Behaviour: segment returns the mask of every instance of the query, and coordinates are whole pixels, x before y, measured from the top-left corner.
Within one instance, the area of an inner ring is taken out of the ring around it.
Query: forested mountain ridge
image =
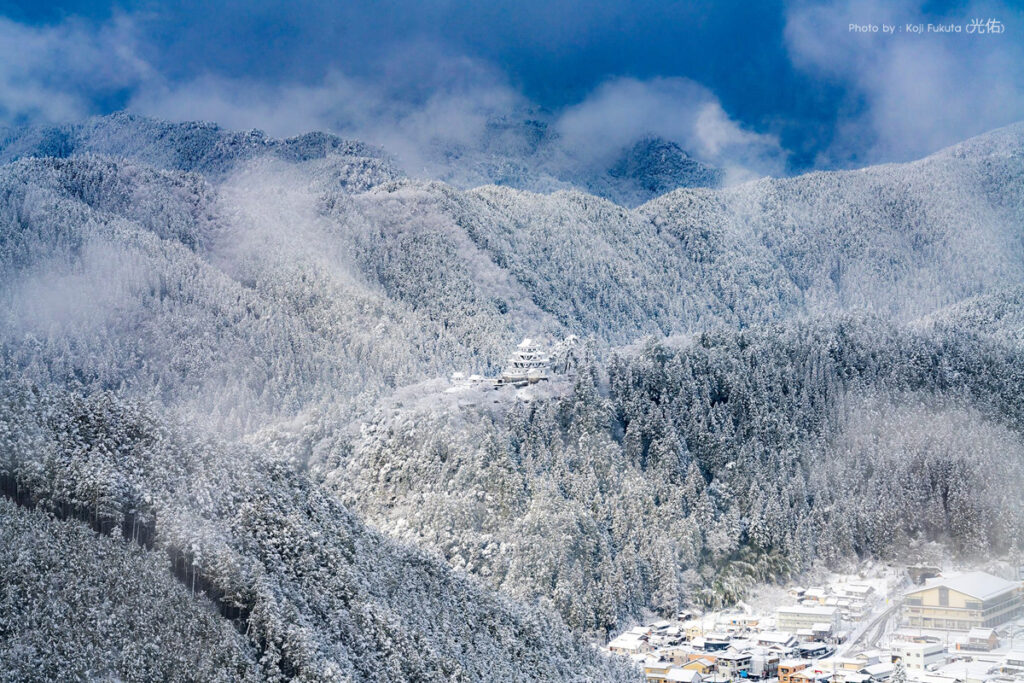
[[[127,546],[121,539],[99,535],[79,520],[55,521],[48,513],[17,506],[6,498],[0,498],[0,544],[8,558],[0,567],[3,609],[0,619],[0,659],[4,666],[0,680],[61,680],[66,679],[173,680],[188,670],[195,679],[215,681],[258,680],[256,648],[226,620],[217,615],[203,600],[194,599],[186,586],[176,581],[169,570],[167,555]]]
[[[1019,282],[1021,271],[1021,227],[1024,222],[1024,125],[1017,124],[957,145],[918,162],[871,167],[856,171],[815,173],[788,179],[768,179],[712,193],[676,191],[642,206],[640,212],[682,240],[689,249],[700,249],[708,232],[757,240],[785,270],[789,280],[800,290],[803,306],[810,311],[861,308],[911,319],[971,295],[987,293],[992,287],[1011,286]]]
[[[316,132],[283,140],[272,139],[259,131],[240,132],[226,131],[215,124],[199,122],[172,123],[126,113],[118,113],[108,116],[91,118],[83,122],[58,126],[36,126],[0,131],[0,160],[6,163],[24,158],[37,157],[69,158],[75,156],[96,155],[130,159],[160,169],[199,172],[219,179],[245,161],[267,155],[294,162],[321,159],[329,155],[374,160],[394,178],[399,174],[390,165],[383,150],[359,142],[342,139],[334,135]]]
[[[1024,287],[1014,287],[994,293],[969,298],[925,316],[916,322],[924,328],[951,328],[970,333],[986,336],[1007,344],[1019,346],[1024,345]]]
[[[840,173],[817,173],[790,179],[767,179],[724,190],[677,190],[631,212],[574,191],[540,195],[493,187],[461,192],[442,184],[408,180],[361,164],[369,152],[355,143],[331,142],[338,153],[303,154],[283,161],[277,151],[291,144],[266,141],[233,156],[221,148],[236,136],[201,126],[163,124],[133,117],[114,117],[117,133],[126,138],[136,122],[138,143],[118,145],[123,154],[172,169],[206,169],[207,180],[191,179],[199,196],[178,213],[205,212],[206,216],[175,216],[179,231],[210,232],[209,222],[220,226],[237,262],[239,245],[248,246],[243,264],[225,260],[223,252],[202,252],[198,255],[238,281],[261,287],[268,278],[267,252],[305,240],[311,253],[291,256],[321,281],[328,276],[367,297],[383,293],[402,323],[414,312],[412,327],[433,327],[428,336],[444,340],[453,325],[450,350],[422,349],[437,375],[472,355],[482,370],[502,362],[506,334],[595,334],[601,343],[624,344],[646,334],[678,334],[725,325],[760,324],[796,314],[867,308],[909,320],[969,296],[1021,282],[1022,165],[1021,126],[1002,129],[919,162]],[[124,187],[98,177],[87,181],[95,199],[66,183],[57,189],[68,200],[113,213],[139,200],[124,201]],[[54,167],[84,186],[75,164],[99,164],[79,157]],[[256,224],[265,212],[276,211],[289,230],[273,230]],[[331,262],[310,269],[311,254],[327,251]],[[422,378],[411,366],[399,374],[398,385]],[[164,212],[181,198],[157,195]],[[35,182],[24,174],[38,162],[21,162],[23,185]],[[159,213],[145,228],[166,231]],[[114,177],[125,173],[116,162],[102,172]],[[223,182],[226,155],[235,171]],[[152,209],[139,204],[135,217]]]
[[[241,433],[327,406],[369,405],[382,391],[457,370],[493,371],[517,336],[593,336],[600,346],[629,343],[645,335],[685,334],[722,325],[749,326],[806,314],[865,309],[904,320],[1021,282],[1023,190],[1020,126],[1008,128],[914,164],[757,182],[723,190],[678,190],[630,212],[595,197],[571,192],[537,195],[495,186],[462,192],[438,183],[397,179],[345,152],[292,162],[271,151],[244,162],[221,181],[220,170],[205,177],[88,155],[61,159],[25,159],[4,167],[3,288],[10,352],[34,358],[36,369],[55,362],[103,387],[126,387],[176,406],[187,386],[186,407]],[[168,159],[179,138],[164,133],[156,142],[134,145],[150,159]]]
[[[558,137],[541,118],[526,114],[522,120],[495,119],[486,124],[482,139],[468,149],[460,145],[431,147],[424,160],[431,176],[463,188],[492,183],[525,190],[548,192],[560,189],[581,189],[631,207],[678,187],[718,187],[722,181],[722,172],[695,160],[675,143],[649,135],[626,147],[606,167],[573,159],[560,149]],[[128,157],[146,164],[169,169],[200,172],[220,178],[247,160],[268,154],[288,161],[305,161],[335,154],[361,158],[363,164],[395,177],[402,175],[393,159],[380,148],[328,134],[312,133],[283,140],[272,139],[260,131],[231,132],[210,123],[191,122],[176,124],[120,113],[75,124],[0,130],[0,161],[7,162],[26,157],[65,157],[88,154]]]
[[[113,516],[154,512],[156,546],[135,560],[131,543],[117,562],[151,571],[167,556],[216,558],[200,576],[225,594],[243,594],[256,637],[240,644],[190,612],[181,618],[225,656],[210,656],[201,666],[261,676],[474,678],[485,660],[525,678],[629,677],[594,656],[546,611],[550,606],[576,631],[599,636],[645,611],[733,601],[751,583],[805,569],[806,562],[887,556],[918,540],[940,539],[956,552],[1010,552],[1021,548],[1020,462],[1024,462],[1020,283],[1024,278],[1024,125],[1001,129],[910,164],[757,181],[725,189],[678,189],[632,209],[571,189],[542,195],[494,185],[467,189],[403,176],[380,150],[316,133],[284,142],[200,124],[170,124],[122,115],[61,129],[6,134],[0,171],[0,343],[4,476],[42,510],[4,509],[4,515],[44,530],[3,536],[44,558],[47,534],[65,533],[43,513],[63,505]],[[561,393],[482,406],[390,399],[456,371],[494,372],[520,337],[556,338],[583,336],[585,350]],[[110,557],[110,546],[74,539],[65,559],[105,586],[101,562],[84,562],[77,553]],[[360,518],[451,563],[458,571],[365,529]],[[169,606],[184,598],[171,578],[152,597]],[[94,658],[131,656],[89,647]],[[34,643],[63,627],[47,622]]]

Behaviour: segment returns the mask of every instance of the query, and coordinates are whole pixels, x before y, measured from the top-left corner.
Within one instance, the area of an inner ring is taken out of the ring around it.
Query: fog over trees
[[[589,180],[545,195],[499,185],[467,189],[403,176],[384,150],[318,133],[280,142],[260,134],[117,115],[70,126],[6,131],[0,138],[0,452],[2,548],[19,559],[0,568],[6,605],[0,624],[0,671],[135,680],[179,677],[184,666],[203,679],[474,680],[481,678],[631,680],[637,673],[602,657],[586,642],[647,613],[731,603],[756,583],[794,576],[818,562],[838,567],[862,558],[897,558],[916,542],[937,541],[964,557],[1019,553],[1024,542],[1024,331],[1024,126],[1002,128],[910,164],[762,180],[725,188],[689,187],[695,169],[677,157],[652,170],[639,150],[628,150],[614,177],[662,195],[633,208],[587,193]],[[494,374],[523,336],[554,342],[572,333],[582,340],[570,368],[529,397],[508,390],[445,394],[451,372]]]

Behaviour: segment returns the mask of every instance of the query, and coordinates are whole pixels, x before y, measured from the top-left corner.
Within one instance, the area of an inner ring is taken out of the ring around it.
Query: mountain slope
[[[653,199],[677,188],[718,187],[723,183],[723,172],[702,163],[691,157],[675,143],[658,138],[647,137],[638,141],[621,156],[608,170],[607,175],[619,181],[624,187],[612,187],[605,191],[600,190],[597,183],[592,183],[586,188],[595,194],[627,206],[634,206],[644,202],[636,199]]]
[[[864,307],[890,315],[914,317],[993,287],[1009,286],[1019,279],[1022,265],[1021,234],[1024,215],[1024,125],[1018,124],[986,135],[914,163],[873,167],[854,172],[818,173],[787,179],[761,181],[709,195],[678,191],[647,204],[639,211],[685,239],[698,230],[730,230],[756,240],[769,251],[802,293],[807,310]]]
[[[6,470],[45,509],[69,506],[81,518],[143,514],[178,573],[243,606],[262,675],[324,677],[477,678],[488,658],[496,671],[526,678],[622,677],[577,641],[545,609],[553,606],[573,628],[597,635],[647,610],[734,600],[748,583],[803,569],[803,557],[838,563],[855,556],[884,556],[909,543],[937,537],[961,552],[1001,551],[1020,543],[1019,493],[1004,486],[1020,478],[1020,286],[1024,268],[1024,125],[995,131],[915,163],[753,182],[738,187],[677,189],[632,210],[575,190],[542,195],[494,185],[470,190],[401,176],[378,150],[316,134],[287,141],[117,115],[70,127],[6,135],[0,172],[0,359],[6,392],[0,416]],[[573,381],[553,382],[548,395],[504,395],[476,407],[431,395],[452,371],[494,372],[521,336],[555,339],[569,334],[585,338]],[[478,577],[469,579],[364,527],[358,516]],[[915,488],[876,474],[894,469],[932,484]],[[944,425],[956,426],[940,443],[927,437]],[[868,509],[850,502],[877,498],[887,503]],[[524,608],[490,589],[545,608]],[[907,514],[901,500],[920,502],[919,514]],[[650,335],[673,344],[636,344]]]
[[[1020,288],[1013,288],[1000,292],[973,297],[937,311],[923,318],[920,323],[923,327],[948,328],[966,330],[1016,346],[1024,345],[1024,291]]]
[[[0,567],[0,615],[0,663],[3,680],[115,679],[129,681],[176,680],[187,670],[195,679],[228,681],[257,679],[256,649],[228,623],[171,576],[164,556],[97,534],[79,521],[56,521],[43,513],[22,508],[0,497],[0,545],[7,559]]]
[[[514,680],[632,680],[632,673],[574,637],[546,612],[524,608],[481,588],[419,552],[392,543],[372,532],[300,473],[257,452],[201,439],[161,420],[143,407],[120,401],[111,394],[78,395],[58,389],[42,389],[7,380],[0,391],[4,482],[13,482],[22,503],[84,519],[101,529],[147,527],[154,549],[169,554],[184,585],[198,588],[234,611],[251,647],[258,649],[258,676],[265,680],[368,680],[384,676],[405,680],[477,680],[494,674]],[[48,524],[80,543],[60,550],[94,584],[123,555],[129,567],[141,553],[129,546],[121,552],[99,538],[107,558],[89,556],[91,543],[68,523],[52,523],[36,513],[43,534]],[[113,629],[120,641],[97,646],[100,652],[115,652],[134,636],[124,619],[132,604],[148,599],[130,585],[115,584],[77,598],[83,621],[100,608],[97,598],[115,604]],[[220,634],[208,617],[199,633],[211,665],[246,667],[245,647]],[[146,571],[163,586],[172,582],[170,567],[143,551]],[[172,643],[155,643],[154,666],[168,665],[177,654]],[[168,614],[186,624],[189,612],[201,613],[201,606],[189,604]],[[6,536],[28,559],[27,537],[8,531]],[[72,629],[42,614],[40,629]],[[6,503],[0,509],[13,522],[24,515]],[[169,622],[167,634],[179,639],[184,636]],[[51,570],[35,583],[57,581]],[[182,602],[183,591],[162,588]],[[54,661],[61,678],[71,673]]]

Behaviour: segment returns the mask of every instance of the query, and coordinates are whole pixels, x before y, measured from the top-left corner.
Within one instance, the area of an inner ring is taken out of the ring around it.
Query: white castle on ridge
[[[548,380],[552,367],[552,355],[567,356],[579,341],[576,336],[572,335],[555,345],[553,354],[531,338],[524,338],[509,356],[505,366],[498,377],[486,377],[476,374],[467,377],[463,372],[454,372],[451,378],[453,385],[459,386],[470,385],[489,385],[499,388],[505,386],[523,386]]]

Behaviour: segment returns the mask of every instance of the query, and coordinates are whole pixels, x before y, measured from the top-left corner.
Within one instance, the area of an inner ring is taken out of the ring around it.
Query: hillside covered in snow
[[[918,541],[937,540],[959,553],[1001,553],[1024,544],[1019,483],[1024,454],[1022,297],[1024,274],[1024,124],[1003,128],[911,163],[719,186],[722,177],[667,142],[647,139],[595,176],[483,184],[410,178],[380,149],[316,132],[288,140],[118,114],[64,127],[8,130],[0,138],[0,462],[4,548],[17,548],[24,565],[0,568],[4,583],[33,596],[53,593],[73,566],[84,585],[61,613],[39,598],[27,601],[19,639],[0,639],[0,668],[25,672],[45,658],[55,676],[155,677],[187,660],[208,678],[470,680],[502,674],[516,680],[630,678],[583,642],[643,613],[734,601],[750,583],[798,573],[809,563],[889,556]],[[556,340],[577,334],[584,349],[554,390],[522,400],[494,391],[498,403],[430,399],[454,371],[494,375],[522,337]],[[124,636],[144,603],[174,617],[147,627],[164,646],[145,675]],[[110,638],[54,650],[63,635],[102,618],[96,601],[107,601]]]

